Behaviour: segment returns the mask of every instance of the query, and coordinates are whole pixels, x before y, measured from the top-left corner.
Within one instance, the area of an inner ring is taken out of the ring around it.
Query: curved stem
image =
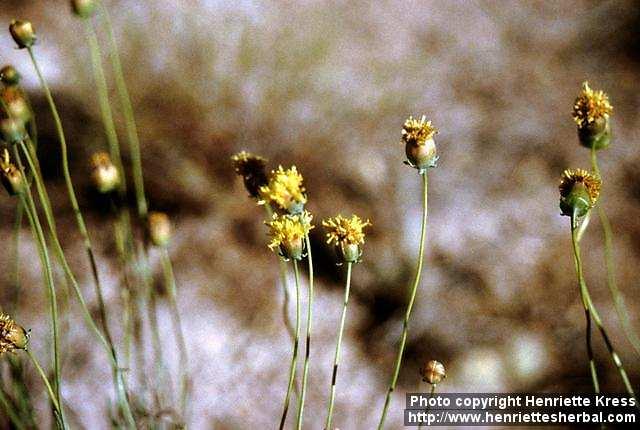
[[[82,310],[85,321],[90,328],[94,333],[107,352],[113,370],[114,380],[118,402],[130,427],[135,427],[135,424],[129,403],[122,375],[122,369],[120,369],[115,348],[108,338],[105,337],[98,327],[89,310],[78,283],[67,261],[58,237],[57,230],[48,194],[43,182],[42,177],[34,150],[31,145],[27,146],[21,141],[20,146],[27,160],[30,169],[35,180],[36,187],[50,233],[53,244],[53,249],[55,254],[72,286]],[[16,151],[16,158],[21,165],[20,154]]]
[[[401,366],[405,346],[408,334],[408,327],[409,321],[415,300],[418,287],[420,282],[423,264],[424,251],[427,225],[428,193],[428,180],[426,171],[421,174],[423,178],[423,214],[418,259],[415,276],[410,293],[410,298],[406,310],[403,323],[403,330],[400,340],[400,344],[391,381],[387,392],[380,420],[377,428],[379,430],[383,429],[392,393],[395,390]]]
[[[57,300],[57,295],[52,271],[52,267],[45,237],[30,189],[27,188],[25,192],[19,196],[26,209],[33,233],[37,241],[45,282],[48,289],[52,328],[53,340],[53,353],[54,383],[56,398],[59,404],[61,404],[61,371],[59,351],[58,309]],[[16,147],[14,146],[14,155],[22,176],[26,178],[24,167]]]
[[[325,425],[325,430],[332,430],[332,423],[333,411],[336,393],[336,383],[338,367],[340,359],[341,345],[343,336],[349,298],[351,280],[352,262],[347,262],[347,274],[345,286],[344,299],[342,312],[338,334],[334,358],[332,379],[327,417]]]
[[[55,411],[57,423],[59,428],[66,429],[67,427],[62,411],[59,400],[55,394],[53,389],[45,373],[40,364],[36,358],[32,353],[30,349],[26,349],[25,351],[28,356],[37,370],[47,389],[48,394],[53,405]]]
[[[291,394],[295,379],[299,344],[301,310],[300,291],[299,269],[298,269],[297,260],[293,260],[294,271],[296,292],[296,316],[295,337],[293,343],[293,349],[291,362],[289,370],[289,375],[288,386],[285,398],[282,417],[281,418],[279,429],[281,430],[284,428],[288,412]]]
[[[600,393],[599,383],[597,373],[592,345],[592,319],[591,310],[586,297],[586,284],[584,278],[581,258],[579,244],[577,219],[574,213],[571,219],[571,233],[575,268],[578,278],[581,297],[585,313],[586,323],[586,345],[589,363],[590,372],[595,393]]]
[[[177,291],[175,278],[172,263],[166,248],[162,250],[162,263],[165,280],[165,284],[168,290],[175,336],[178,344],[180,360],[181,386],[180,409],[182,412],[182,418],[186,423],[187,405],[190,385],[189,368],[189,364],[186,340],[185,341],[179,308],[177,302]]]
[[[310,360],[310,344],[312,325],[312,316],[314,287],[314,276],[312,255],[310,239],[308,233],[305,238],[307,253],[309,276],[307,307],[306,339],[305,344],[305,357],[303,369],[303,375],[301,389],[301,395],[299,396],[298,403],[297,422],[296,429],[301,430],[303,421],[305,399],[306,395],[307,383]]]
[[[600,222],[603,230],[604,244],[604,253],[605,265],[607,273],[607,285],[612,297],[616,312],[626,337],[631,344],[637,355],[640,356],[640,339],[635,332],[632,326],[623,295],[619,289],[617,284],[613,251],[613,235],[611,225],[600,200],[597,205],[597,210]],[[591,162],[593,171],[600,176],[596,150],[592,147],[591,152]]]
[[[148,212],[148,207],[145,192],[139,140],[138,133],[131,101],[127,86],[125,81],[115,36],[108,11],[102,2],[99,1],[100,10],[107,30],[110,44],[110,58],[115,79],[116,88],[123,111],[128,139],[129,149],[131,157],[135,192],[139,217],[145,222]]]

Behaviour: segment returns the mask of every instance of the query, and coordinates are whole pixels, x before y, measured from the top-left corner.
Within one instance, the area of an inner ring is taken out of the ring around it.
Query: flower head
[[[271,172],[267,185],[260,187],[261,204],[269,203],[273,203],[283,210],[293,214],[301,212],[307,200],[303,183],[303,177],[297,170],[296,166],[292,166],[291,168],[286,170],[281,166],[276,170]]]
[[[10,25],[9,29],[12,37],[20,49],[27,48],[31,48],[36,41],[35,31],[31,22],[29,21],[17,20],[13,20]]]
[[[335,245],[338,256],[341,261],[348,262],[357,262],[362,253],[360,245],[364,243],[365,235],[363,229],[371,224],[368,220],[364,221],[354,214],[351,218],[345,218],[338,214],[336,217],[323,220],[322,225],[327,229],[327,243]]]
[[[97,190],[101,193],[108,193],[116,189],[120,183],[120,175],[118,170],[111,160],[109,154],[101,151],[93,154],[91,158],[92,174],[92,180]]]
[[[32,118],[32,112],[28,101],[23,91],[18,84],[14,84],[10,85],[5,85],[0,91],[0,97],[9,115],[9,117],[14,118],[23,123],[28,123]],[[0,70],[0,77],[2,72]]]
[[[601,180],[596,176],[583,169],[568,169],[563,172],[559,186],[560,198],[560,207],[564,215],[571,216],[575,213],[579,217],[585,215],[591,207],[593,207],[597,201],[601,187]]]
[[[73,12],[78,16],[82,18],[88,18],[92,16],[95,10],[96,5],[94,0],[71,0],[71,4]]]
[[[405,122],[402,131],[402,141],[405,145],[405,151],[407,158],[407,164],[423,173],[430,167],[435,167],[438,159],[435,142],[433,138],[437,131],[431,124],[431,121],[426,121],[426,116],[423,115],[419,121],[410,116]]]
[[[168,245],[171,239],[172,233],[172,226],[168,215],[162,212],[150,212],[148,218],[148,231],[149,237],[153,245],[160,247],[164,247]]]
[[[21,77],[15,68],[11,65],[6,65],[0,69],[0,80],[3,84],[11,86],[19,84]]]
[[[419,121],[410,116],[404,123],[402,133],[402,139],[404,143],[407,143],[419,145],[423,145],[437,133],[437,129],[431,125],[431,121],[426,121],[426,117],[424,114]]]
[[[282,257],[287,259],[291,258],[297,260],[301,259],[304,247],[304,238],[314,226],[311,224],[312,216],[308,211],[303,211],[302,213],[293,215],[289,214],[282,215],[274,214],[273,219],[266,223],[269,228],[269,234],[272,240],[267,246],[273,251],[277,251]]]
[[[16,349],[26,349],[28,342],[28,333],[9,316],[0,312],[0,355],[6,352],[10,352]]]
[[[8,150],[5,147],[0,158],[0,179],[7,192],[11,195],[15,195],[21,193],[24,189],[25,185],[25,181],[23,180],[23,176],[19,169],[11,162]]]
[[[608,95],[601,90],[595,91],[590,88],[588,82],[585,81],[582,86],[582,91],[576,99],[574,103],[573,112],[573,118],[579,128],[587,126],[600,118],[608,118],[613,108],[609,102]]]
[[[235,172],[243,178],[245,187],[252,197],[258,197],[260,192],[260,188],[268,183],[265,170],[266,163],[266,159],[257,155],[252,154],[245,151],[241,151],[231,157]]]
[[[427,382],[432,385],[436,385],[442,381],[446,376],[446,372],[443,364],[438,361],[434,360],[429,360],[425,365],[420,371],[423,381]]]

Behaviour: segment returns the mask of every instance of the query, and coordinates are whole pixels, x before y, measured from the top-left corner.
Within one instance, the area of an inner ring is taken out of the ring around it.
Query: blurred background
[[[334,423],[342,430],[372,428],[377,423],[393,365],[420,234],[421,183],[416,171],[404,166],[400,132],[405,117],[425,114],[438,129],[439,167],[430,172],[429,221],[425,269],[412,320],[405,360],[387,426],[401,429],[405,391],[426,390],[417,371],[430,358],[444,362],[448,375],[439,392],[592,391],[584,343],[584,318],[573,268],[569,220],[559,214],[557,183],[565,167],[589,167],[588,151],[579,146],[570,109],[584,79],[607,92],[613,105],[613,145],[600,155],[604,184],[602,201],[613,223],[618,279],[636,328],[640,328],[637,268],[640,263],[640,114],[640,4],[636,1],[332,1],[106,0],[112,15],[141,136],[146,183],[151,209],[169,212],[176,229],[171,247],[195,382],[190,427],[225,429],[272,427],[279,421],[292,346],[282,322],[282,296],[276,256],[268,250],[263,210],[248,197],[228,158],[243,149],[268,157],[270,167],[296,165],[304,176],[311,210],[317,222],[330,215],[355,213],[371,220],[362,263],[355,266]],[[112,326],[121,321],[118,275],[108,210],[90,189],[88,160],[92,152],[107,147],[100,119],[83,25],[71,13],[67,0],[2,0],[0,19],[7,26],[12,18],[31,19],[39,35],[35,51],[61,110],[71,147],[72,171],[99,255],[99,270],[106,284]],[[312,236],[317,287],[306,420],[309,429],[323,428],[345,277],[318,226]],[[106,411],[113,393],[106,358],[82,322],[78,306],[71,299],[65,317],[63,393],[80,428],[107,428]],[[52,120],[26,52],[16,50],[7,30],[0,37],[0,62],[16,65],[37,111],[42,160],[67,250],[89,300],[97,310],[90,274],[64,189]],[[621,330],[605,281],[601,227],[594,218],[583,241],[587,282],[635,387],[640,383],[640,366]],[[19,322],[32,330],[32,348],[45,358],[49,329],[36,249],[26,225],[21,245],[23,290],[19,298]],[[9,301],[12,289],[12,230],[16,201],[5,194],[0,199],[0,283],[0,301]],[[622,392],[624,388],[599,337],[594,338],[604,390]],[[169,309],[161,308],[160,325],[170,334]],[[179,364],[168,336],[169,365]],[[41,383],[33,374],[32,389],[41,393]],[[43,396],[39,413],[46,414]]]

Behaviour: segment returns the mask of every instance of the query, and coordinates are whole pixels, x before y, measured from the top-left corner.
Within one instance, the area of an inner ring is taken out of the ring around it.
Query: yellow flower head
[[[339,215],[335,217],[323,220],[322,224],[327,230],[327,243],[338,245],[342,244],[349,245],[356,245],[363,244],[365,236],[363,229],[368,226],[372,226],[369,220],[364,221],[356,215],[352,215],[351,219]]]
[[[431,121],[426,121],[426,116],[423,115],[419,121],[410,116],[403,125],[402,136],[403,144],[423,145],[437,133],[436,128],[431,125]]]
[[[263,172],[265,168],[267,160],[262,157],[245,151],[241,151],[231,157],[235,172],[239,175],[243,177],[254,175],[258,172]]]
[[[300,214],[294,215],[289,214],[283,215],[275,214],[272,220],[266,223],[269,228],[269,234],[271,237],[271,242],[267,246],[273,251],[278,250],[283,257],[288,258],[300,259],[302,255],[303,245],[305,237],[314,226],[311,224],[312,216],[307,210]]]
[[[601,187],[601,180],[596,176],[583,169],[568,169],[563,172],[559,188],[560,194],[562,198],[568,197],[576,184],[580,184],[584,186],[590,199],[591,205],[595,204],[598,198]]]
[[[16,349],[26,349],[28,342],[28,333],[9,316],[3,313],[0,313],[0,355],[6,352],[10,352]]]
[[[303,183],[303,178],[295,166],[286,170],[279,166],[278,170],[272,171],[267,185],[260,187],[261,204],[270,203],[274,203],[283,210],[291,212],[298,212],[307,200]]]
[[[613,108],[609,102],[608,96],[601,90],[595,91],[590,88],[588,82],[583,83],[581,94],[575,99],[573,110],[573,118],[579,128],[581,128],[592,123],[600,118],[607,118],[612,111]]]

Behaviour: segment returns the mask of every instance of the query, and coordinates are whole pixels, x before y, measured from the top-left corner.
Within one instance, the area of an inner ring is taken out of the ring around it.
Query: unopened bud
[[[0,81],[5,85],[11,86],[19,84],[21,77],[15,68],[11,65],[5,65],[0,71]]]
[[[4,141],[10,144],[16,144],[21,142],[25,140],[27,136],[26,130],[23,121],[17,118],[5,118],[0,121],[0,133]]]
[[[12,37],[20,49],[30,48],[35,44],[36,38],[35,31],[31,22],[29,21],[13,20],[10,25],[9,29]]]
[[[161,247],[165,247],[169,244],[172,234],[172,226],[168,216],[164,213],[158,212],[151,212],[148,217],[148,229],[149,237],[153,245]]]
[[[91,177],[94,185],[100,193],[109,193],[116,189],[120,183],[120,175],[118,169],[112,162],[109,155],[105,152],[97,152],[91,157],[92,173]]]
[[[7,191],[11,196],[20,194],[24,191],[25,187],[25,182],[24,177],[20,171],[14,165],[10,165],[5,169],[3,169],[1,173],[0,180]]]
[[[445,368],[443,364],[435,360],[431,360],[425,364],[425,365],[420,371],[423,381],[427,382],[432,385],[436,385],[442,381],[446,376]]]
[[[71,4],[73,12],[78,16],[82,18],[88,18],[92,16],[95,10],[95,0],[71,0]]]
[[[25,124],[31,120],[32,116],[32,111],[22,90],[18,85],[12,85],[10,86],[6,86],[0,90],[0,97],[3,101],[9,115],[9,117],[17,119],[21,121]]]

